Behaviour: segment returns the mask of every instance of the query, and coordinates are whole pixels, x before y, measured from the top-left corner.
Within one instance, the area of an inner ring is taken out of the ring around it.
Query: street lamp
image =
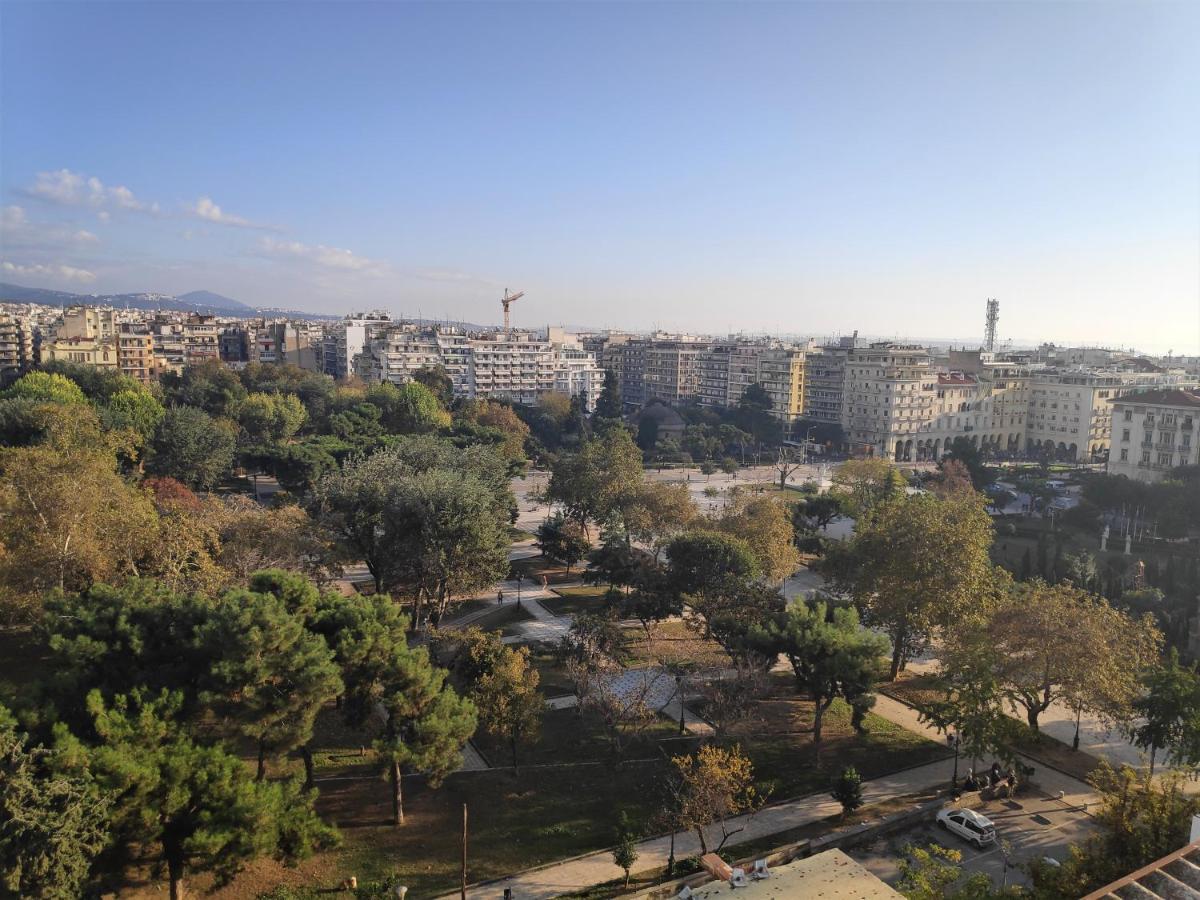
[[[521,609],[521,589],[523,580],[523,576],[518,572],[516,579],[517,589],[517,608]]]
[[[954,767],[951,786],[953,791],[957,791],[958,768],[959,760],[959,751],[961,743],[961,736],[956,732],[952,733],[947,733],[946,737],[947,745],[954,750]]]
[[[677,695],[679,699],[680,707],[679,730],[679,735],[682,736],[685,734],[684,702],[682,686],[683,682],[683,676],[681,672],[675,676],[677,688]]]
[[[811,426],[807,431],[805,437],[805,461],[806,465],[811,464],[811,456],[810,452],[811,442],[811,435],[816,426]]]

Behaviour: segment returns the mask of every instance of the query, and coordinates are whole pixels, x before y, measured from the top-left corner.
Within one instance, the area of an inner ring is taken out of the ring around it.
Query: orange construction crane
[[[525,295],[524,291],[517,292],[511,295],[506,287],[502,301],[504,320],[504,331],[507,333],[510,329],[510,315],[509,308],[511,304]]]

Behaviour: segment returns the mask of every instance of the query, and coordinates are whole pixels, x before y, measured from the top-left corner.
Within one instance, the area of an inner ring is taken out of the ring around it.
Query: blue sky
[[[978,340],[986,296],[1001,298],[1001,335],[1200,351],[1200,3],[697,4],[0,3],[0,201],[4,215],[0,279],[85,292],[212,290],[255,304],[338,312],[365,307],[495,322],[504,286],[525,290],[514,321],[619,327],[904,335]]]

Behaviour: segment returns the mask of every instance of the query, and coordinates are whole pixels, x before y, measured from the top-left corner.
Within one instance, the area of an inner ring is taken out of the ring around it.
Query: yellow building
[[[772,401],[772,415],[784,422],[790,423],[803,415],[805,384],[805,351],[793,348],[771,348],[760,351],[757,364],[758,380]]]
[[[42,362],[64,361],[101,368],[118,368],[118,353],[115,340],[110,338],[78,337],[58,337],[42,345]]]

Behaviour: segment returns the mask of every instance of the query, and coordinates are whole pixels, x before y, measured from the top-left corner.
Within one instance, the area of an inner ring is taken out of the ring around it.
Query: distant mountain
[[[175,299],[200,307],[226,310],[241,309],[254,313],[255,308],[241,302],[210,291],[199,290],[180,295]]]
[[[341,318],[335,315],[317,314],[300,311],[253,307],[240,301],[207,291],[200,290],[177,296],[156,293],[100,294],[77,294],[68,292],[34,288],[0,282],[0,302],[34,303],[53,306],[80,304],[108,306],[152,311],[159,310],[206,313],[238,317],[248,317],[262,314],[301,319],[325,320]]]

